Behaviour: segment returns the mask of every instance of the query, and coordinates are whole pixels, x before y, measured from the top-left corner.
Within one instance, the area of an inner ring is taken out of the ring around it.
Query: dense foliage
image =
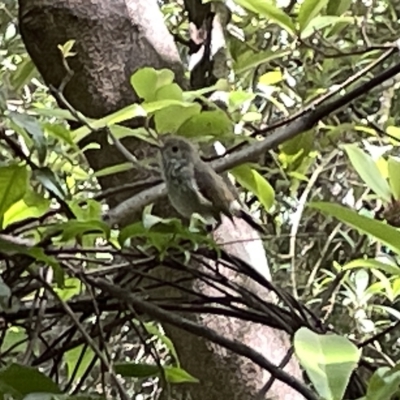
[[[225,53],[229,55],[230,79],[214,79],[209,87],[183,91],[175,82],[172,71],[144,68],[132,74],[131,86],[143,101],[98,120],[87,119],[67,104],[61,88],[47,88],[27,53],[17,29],[17,1],[7,0],[0,5],[0,267],[1,349],[0,392],[21,399],[38,392],[51,393],[60,398],[81,394],[143,398],[155,398],[160,388],[169,388],[169,383],[198,382],[181,366],[173,344],[164,334],[161,326],[141,316],[145,313],[160,321],[142,303],[129,303],[124,311],[120,306],[130,293],[107,286],[109,276],[122,287],[124,271],[135,266],[140,281],[157,262],[186,268],[192,257],[221,257],[217,245],[200,229],[188,229],[177,219],[162,219],[146,206],[142,220],[121,229],[114,228],[103,217],[108,209],[105,201],[116,192],[102,192],[96,179],[135,167],[154,169],[154,160],[138,160],[127,153],[126,162],[94,173],[89,167],[77,143],[92,132],[108,126],[111,141],[120,147],[122,138],[130,136],[155,144],[157,134],[173,132],[207,144],[218,141],[230,151],[244,141],[253,146],[316,110],[320,114],[317,123],[248,162],[238,162],[230,170],[251,210],[267,225],[268,233],[263,239],[275,285],[312,314],[312,325],[281,316],[294,335],[294,350],[311,383],[312,391],[325,399],[352,398],[350,375],[355,368],[365,399],[386,400],[399,393],[398,360],[400,356],[397,331],[399,318],[400,272],[398,261],[400,254],[400,146],[398,79],[395,73],[383,75],[400,65],[397,45],[398,5],[391,1],[308,0],[283,4],[258,0],[237,0],[229,6]],[[188,64],[188,22],[180,1],[162,1],[161,6],[167,26],[176,39],[184,65]],[[130,129],[120,124],[132,117],[148,116],[155,128]],[[73,40],[59,45],[67,67],[75,52]],[[217,90],[226,105],[222,109],[212,104],[208,95]],[[182,310],[185,306],[171,303],[164,307],[169,312]],[[127,245],[135,240],[140,251],[131,251]],[[308,330],[319,320],[318,334]],[[79,122],[81,127],[72,129],[69,121]],[[110,297],[97,294],[107,288]],[[262,318],[249,312],[248,319]],[[183,253],[186,260],[175,261]]]

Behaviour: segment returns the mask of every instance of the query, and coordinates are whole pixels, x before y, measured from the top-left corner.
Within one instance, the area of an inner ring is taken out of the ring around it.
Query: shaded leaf
[[[184,122],[178,129],[177,134],[188,137],[204,137],[205,135],[209,136],[218,137],[229,134],[233,132],[233,123],[224,111],[220,110],[216,110],[212,111],[205,111],[193,116]]]
[[[156,128],[158,133],[175,133],[183,123],[192,117],[199,114],[201,110],[201,104],[193,103],[192,107],[183,107],[180,105],[175,105],[167,107],[155,112],[154,117]]]
[[[310,207],[317,209],[340,220],[350,226],[357,229],[362,232],[370,235],[385,244],[395,252],[400,255],[400,232],[396,229],[382,222],[360,215],[356,212],[345,207],[336,204],[324,202],[309,203]]]
[[[387,400],[393,398],[394,395],[399,394],[400,376],[400,367],[398,364],[393,368],[386,367],[381,367],[376,370],[370,379],[368,385],[366,397],[366,400]]]
[[[72,136],[71,131],[61,124],[57,124],[45,123],[44,125],[43,123],[43,128],[47,134],[51,135],[52,136],[57,139],[61,139],[64,142],[72,146],[77,149],[77,147],[73,140]]]
[[[143,363],[120,363],[115,365],[115,369],[117,373],[125,377],[134,377],[143,378],[155,376],[160,376],[161,372],[159,366]],[[199,381],[184,370],[180,368],[175,367],[163,366],[163,372],[167,381],[173,383],[197,382]]]
[[[35,66],[30,57],[26,57],[22,62],[18,64],[17,69],[11,76],[10,83],[15,92],[19,92],[25,85],[29,83],[34,76],[35,76],[36,72]]]
[[[58,225],[58,227],[62,232],[62,241],[68,241],[79,236],[86,234],[100,233],[105,235],[106,238],[108,238],[111,231],[109,226],[105,222],[98,220],[87,220],[85,221],[71,220],[64,223]]]
[[[34,171],[34,178],[44,186],[47,190],[58,198],[63,200],[66,198],[66,194],[62,185],[59,179],[55,173],[51,169],[47,167],[43,167]]]
[[[352,0],[329,0],[329,2],[327,8],[327,14],[330,15],[341,15],[348,10],[352,2]]]
[[[29,136],[32,140],[35,149],[37,150],[39,161],[42,165],[46,157],[47,151],[47,140],[42,129],[42,128],[35,118],[26,114],[22,114],[14,112],[10,112],[9,116],[13,123],[25,130],[25,131]]]
[[[49,378],[35,368],[29,367],[14,363],[0,372],[0,382],[13,390],[23,396],[35,392],[39,392],[59,394],[61,392],[57,385]]]

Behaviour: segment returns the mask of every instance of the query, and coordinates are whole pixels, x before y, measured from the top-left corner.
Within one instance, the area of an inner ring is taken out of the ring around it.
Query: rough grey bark
[[[174,42],[165,25],[155,0],[20,0],[20,27],[22,36],[29,53],[46,83],[58,86],[66,75],[57,46],[71,39],[76,41],[74,49],[78,54],[68,61],[75,74],[65,89],[65,96],[73,107],[89,117],[99,118],[137,100],[128,81],[131,75],[139,67],[169,68],[175,71],[177,82],[184,86],[183,68]],[[253,398],[268,379],[269,375],[247,360],[176,328],[166,326],[167,331],[176,346],[184,368],[201,380],[201,385],[193,385],[188,388],[193,400],[237,399],[244,400]],[[197,315],[197,320],[222,334],[240,340],[262,353],[278,365],[284,357],[288,347],[288,340],[285,335],[267,327],[215,315]],[[94,171],[125,161],[122,155],[113,146],[109,145],[104,134],[98,133],[87,138],[83,145],[90,141],[96,141],[101,145],[99,150],[88,150],[85,154]],[[252,244],[243,242],[229,247],[230,251],[259,268],[267,268],[265,254],[260,241]],[[100,184],[105,189],[145,178],[148,173],[140,170],[132,170],[100,178]],[[254,234],[245,224],[239,224],[239,229],[231,229],[228,223],[219,229],[216,235],[228,243]],[[268,396],[288,400],[303,398],[299,394],[280,382],[275,382]],[[130,138],[124,141],[125,146],[139,159],[150,156],[151,150],[142,142]],[[284,369],[298,377],[301,373],[296,363],[292,362]],[[110,200],[110,207],[119,203],[132,193],[123,193]],[[201,286],[200,282],[193,281],[188,284],[209,292],[209,288]],[[184,295],[170,291],[163,296]],[[130,126],[136,126],[141,121],[131,121]]]

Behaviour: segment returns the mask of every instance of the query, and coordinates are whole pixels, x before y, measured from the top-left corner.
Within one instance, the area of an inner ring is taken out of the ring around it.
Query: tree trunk
[[[163,21],[163,17],[155,0],[19,0],[20,10],[19,20],[22,37],[32,59],[46,83],[58,87],[66,75],[57,46],[72,39],[76,41],[73,51],[78,54],[67,60],[74,73],[63,94],[73,107],[88,117],[100,118],[137,100],[128,80],[135,70],[144,66],[173,69],[178,84],[185,86],[183,67],[175,44]],[[190,397],[195,400],[252,399],[266,382],[270,375],[246,359],[176,328],[167,326],[167,332],[176,346],[184,368],[201,380],[201,385],[189,385]],[[221,316],[207,314],[193,316],[196,320],[223,335],[244,342],[278,365],[285,356],[289,345],[288,338],[282,333],[268,327]],[[91,167],[96,171],[125,161],[120,152],[109,144],[104,133],[89,136],[81,146],[91,142],[98,142],[101,148],[88,150],[84,153]],[[260,241],[230,245],[228,250],[259,269],[268,270],[266,257]],[[101,188],[106,189],[146,178],[148,172],[134,169],[100,178]],[[218,230],[217,235],[227,243],[254,234],[245,224],[240,224],[239,229],[233,230],[227,222]],[[286,400],[299,399],[303,397],[281,382],[276,381],[267,396]],[[123,141],[125,145],[139,160],[151,155],[151,150],[144,142],[130,138]],[[293,359],[284,370],[300,378],[300,371]],[[109,203],[111,208],[132,194],[126,192],[115,196]],[[194,281],[189,284],[199,289],[202,283]],[[136,126],[141,121],[132,121],[130,126]],[[164,295],[175,295],[170,291]]]

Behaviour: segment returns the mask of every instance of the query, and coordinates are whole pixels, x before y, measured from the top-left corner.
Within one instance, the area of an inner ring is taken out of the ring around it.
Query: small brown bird
[[[261,233],[266,232],[243,207],[235,197],[223,179],[205,162],[201,159],[197,151],[189,141],[181,137],[169,136],[162,139],[162,145],[160,146],[162,171],[167,188],[169,199],[174,208],[184,217],[189,218],[195,213],[199,214],[209,223],[221,223],[221,214],[227,216],[234,223],[234,217],[243,219],[254,229]]]

